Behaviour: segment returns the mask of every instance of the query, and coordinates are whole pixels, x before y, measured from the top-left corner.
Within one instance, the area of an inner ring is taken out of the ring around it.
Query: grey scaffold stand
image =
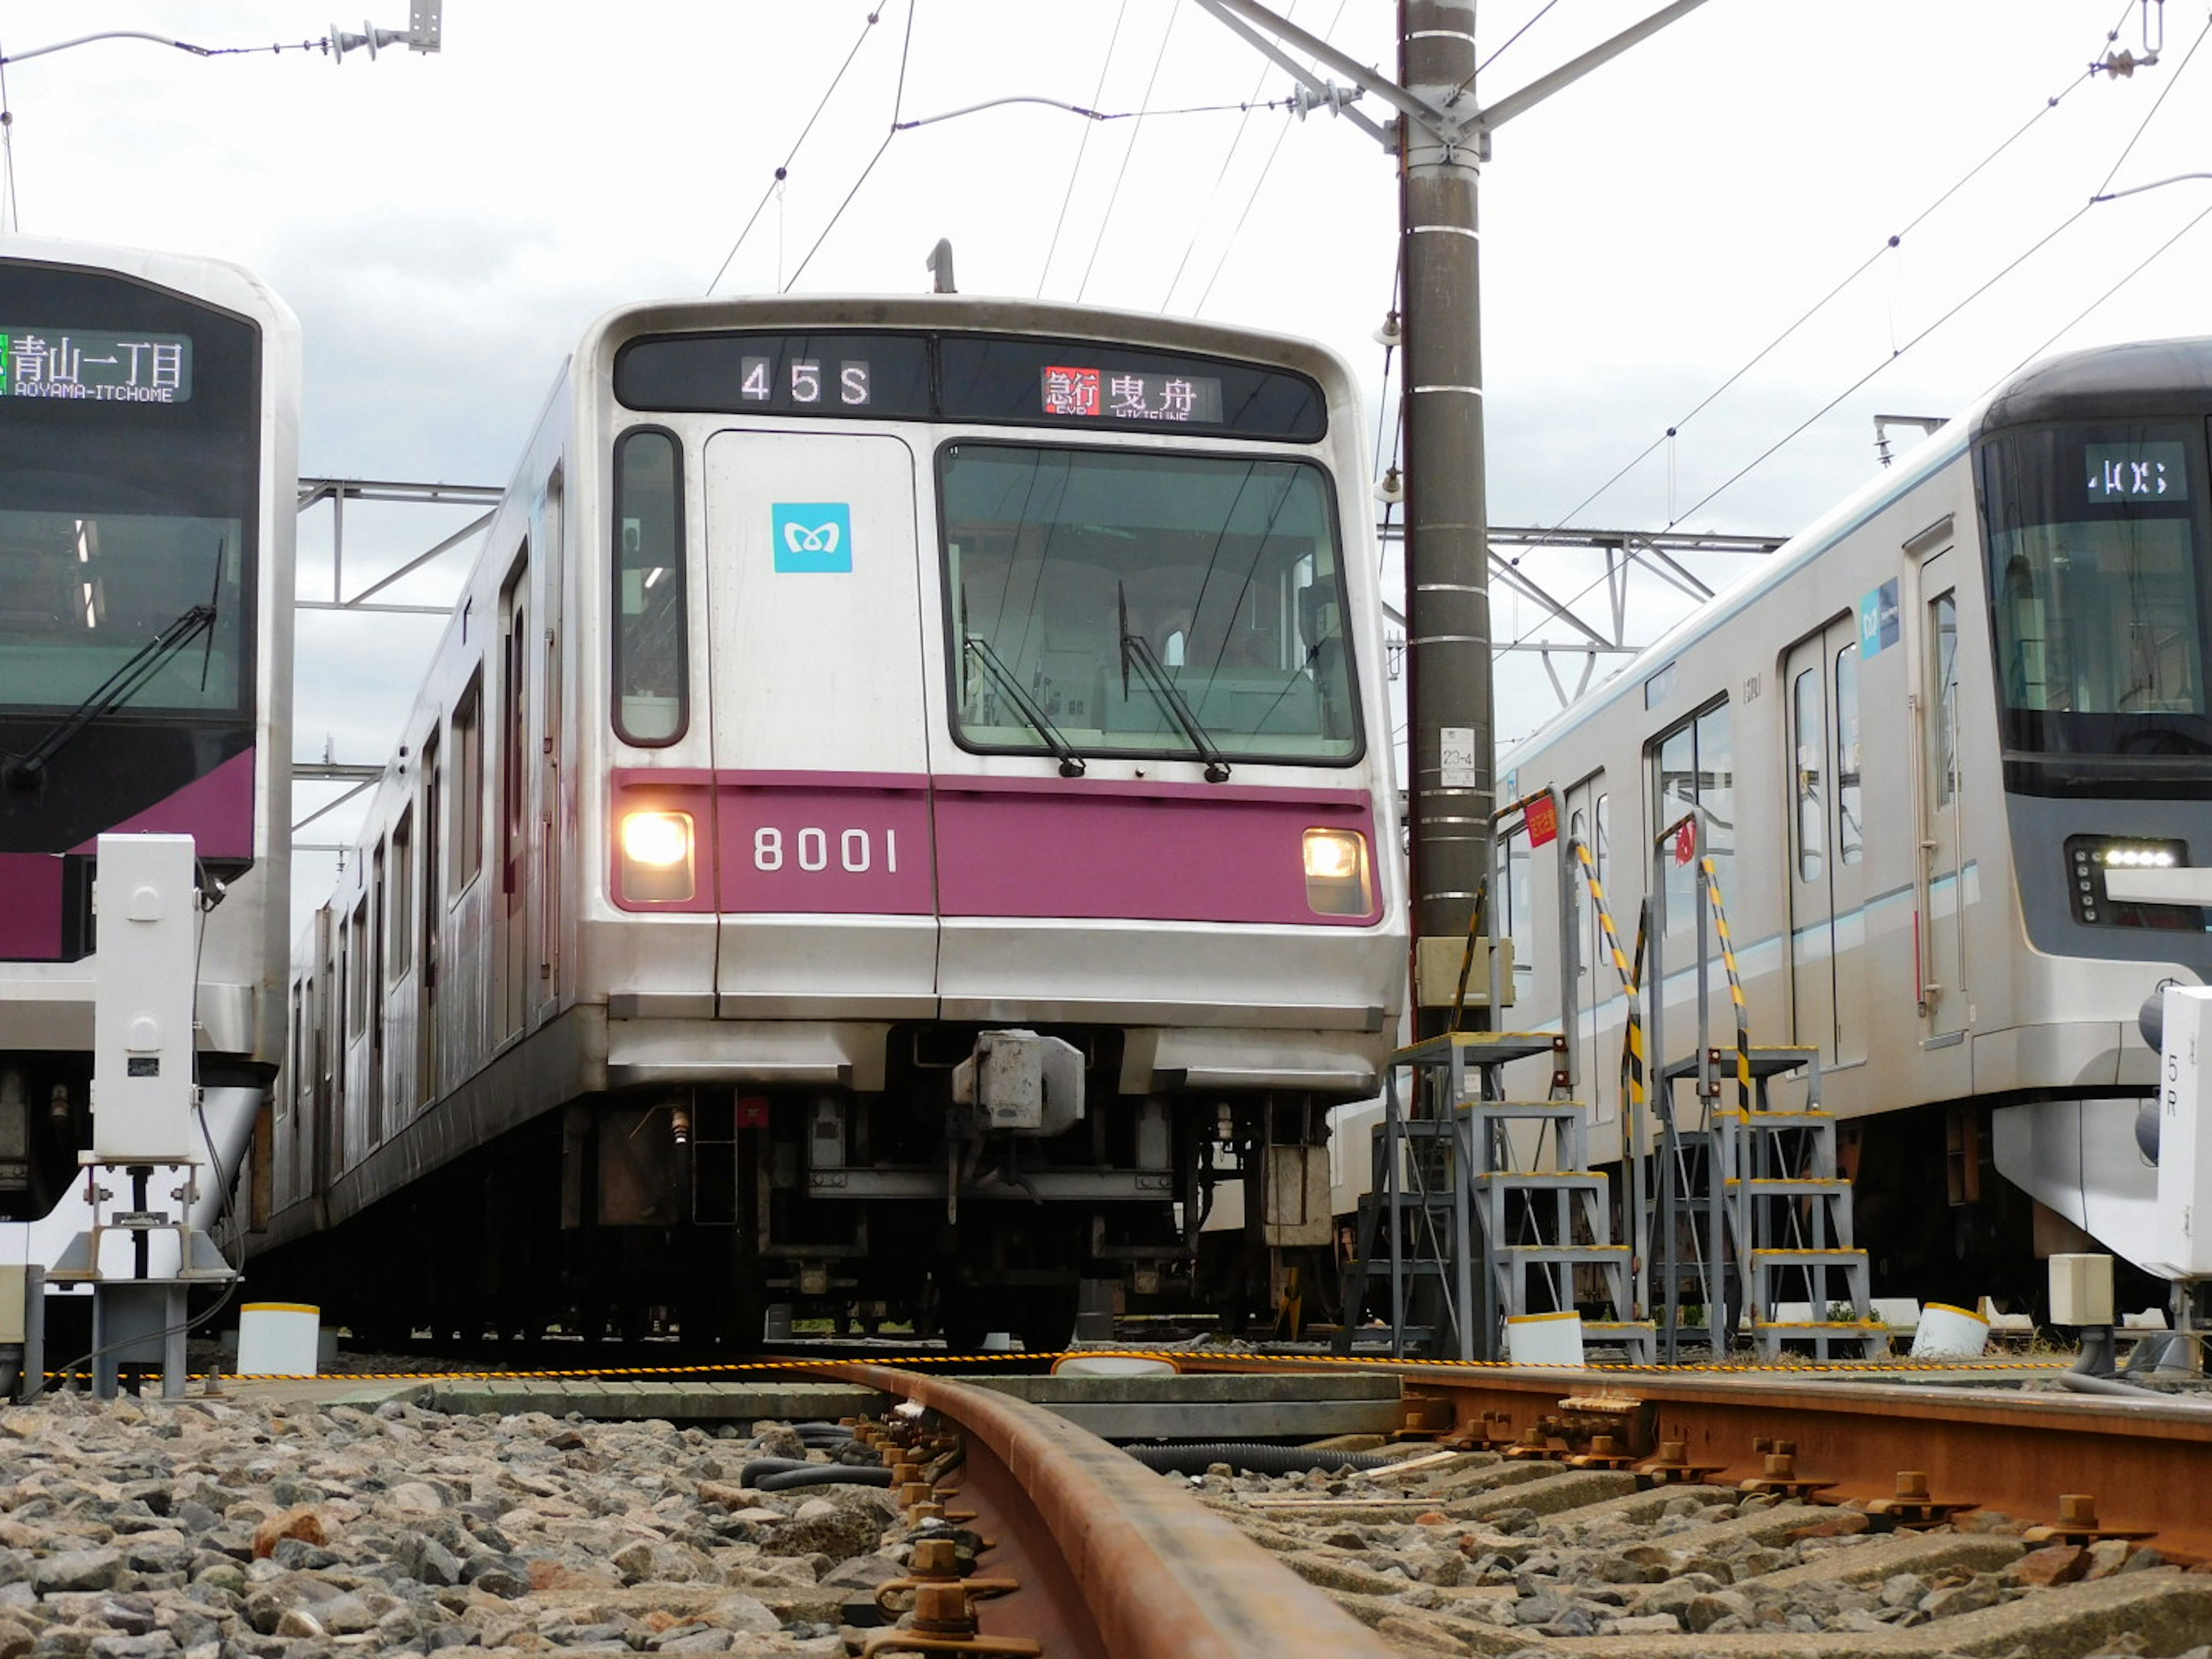
[[[101,836],[94,900],[99,930],[91,1101],[94,1144],[80,1157],[88,1222],[44,1275],[48,1285],[88,1285],[93,1303],[93,1389],[100,1399],[115,1397],[123,1365],[159,1362],[165,1399],[185,1394],[187,1304],[191,1290],[236,1277],[212,1240],[194,1222],[207,1160],[195,1073],[196,937],[200,920],[193,841],[187,836]]]
[[[1762,1360],[1781,1358],[1784,1344],[1804,1346],[1816,1359],[1876,1357],[1888,1348],[1887,1327],[1870,1315],[1869,1258],[1853,1240],[1852,1183],[1838,1169],[1834,1119],[1821,1105],[1819,1050],[1805,1047],[1754,1047],[1714,855],[1701,844],[1708,824],[1695,807],[1655,839],[1650,886],[1654,907],[1647,990],[1653,1051],[1666,1054],[1667,860],[1694,868],[1694,1047],[1689,1056],[1661,1065],[1656,1097],[1656,1201],[1643,1221],[1650,1277],[1638,1290],[1656,1315],[1662,1359],[1728,1352],[1740,1332],[1749,1336]],[[1711,1032],[1711,969],[1717,957],[1733,1013],[1733,1048],[1720,1048]],[[1802,1078],[1802,1104],[1778,1103],[1774,1085]],[[1725,1079],[1734,1079],[1735,1105],[1724,1104]]]

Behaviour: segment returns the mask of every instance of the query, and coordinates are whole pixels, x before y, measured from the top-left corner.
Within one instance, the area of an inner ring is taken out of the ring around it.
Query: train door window
[[[423,834],[418,921],[420,933],[417,1098],[425,1102],[435,1098],[438,1068],[436,999],[439,976],[442,889],[441,869],[447,793],[443,752],[435,726],[424,744],[422,770]]]
[[[369,945],[364,958],[362,976],[366,983],[368,1053],[364,1104],[367,1144],[373,1147],[383,1139],[384,1077],[384,977],[389,971],[386,943],[388,845],[380,842],[374,850],[368,909]]]
[[[414,811],[411,805],[402,815],[391,836],[391,874],[387,943],[388,955],[385,964],[387,979],[397,981],[411,966],[412,937]]]
[[[612,673],[615,730],[626,742],[642,746],[666,745],[681,738],[686,727],[686,611],[681,489],[681,450],[672,434],[652,428],[627,431],[617,443],[615,455]]]
[[[1654,748],[1652,836],[1670,832],[1686,817],[1694,821],[1693,844],[1698,854],[1712,856],[1724,892],[1730,878],[1734,821],[1732,741],[1728,706],[1724,702],[1715,703],[1662,736]],[[1696,859],[1685,861],[1669,851],[1662,860],[1667,929],[1671,935],[1696,927]]]
[[[1505,933],[1513,942],[1513,991],[1516,1002],[1523,1003],[1534,978],[1537,932],[1534,917],[1535,901],[1531,882],[1531,848],[1525,823],[1505,838],[1503,851],[1504,883],[1503,909]]]
[[[502,638],[502,698],[501,746],[501,845],[503,891],[511,894],[518,890],[520,873],[515,862],[524,842],[524,820],[526,814],[527,675],[530,656],[527,647],[526,605],[521,589],[528,558],[526,544],[508,581],[504,604],[506,623]]]
[[[1797,872],[1800,881],[1810,883],[1820,881],[1825,867],[1827,782],[1825,777],[1825,725],[1818,662],[1794,674],[1790,686]]]
[[[1959,703],[1957,599],[1954,592],[1943,592],[1929,605],[1932,695],[1935,715],[1929,735],[1929,795],[1936,808],[1948,807],[1955,799],[1959,784],[1958,728]]]
[[[370,974],[365,967],[368,958],[368,900],[364,897],[356,908],[351,920],[344,967],[349,977],[349,995],[347,1000],[349,1024],[352,1034],[357,1036],[367,1031]]]
[[[1857,866],[1863,854],[1858,645],[1855,640],[1838,648],[1834,659],[1834,702],[1836,785],[1835,845],[1838,860],[1844,866]]]
[[[457,761],[453,811],[451,870],[453,894],[456,897],[476,877],[482,866],[484,817],[483,807],[483,739],[482,714],[483,673],[480,665],[456,704],[453,718],[453,738]]]

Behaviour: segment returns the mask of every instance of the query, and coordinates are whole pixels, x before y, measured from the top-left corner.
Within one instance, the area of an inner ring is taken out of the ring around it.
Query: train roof
[[[206,256],[0,233],[0,260],[85,269],[136,280],[268,322],[289,334],[297,335],[300,327],[291,308],[255,272],[228,260]]]
[[[626,304],[601,315],[586,332],[581,350],[587,355],[640,335],[668,331],[762,328],[915,329],[1017,334],[1114,341],[1140,340],[1151,345],[1214,356],[1279,362],[1350,386],[1353,374],[1345,361],[1331,348],[1309,338],[1207,320],[1016,297],[959,294],[899,295],[787,295],[671,300]]]
[[[2180,338],[2092,348],[2039,361],[2018,374],[1838,504],[1616,671],[1603,685],[1553,716],[1504,757],[1501,772],[1516,770],[1522,757],[1601,713],[1669,660],[1698,646],[1754,601],[1965,454],[1971,444],[1993,428],[2153,411],[2168,397],[2201,409],[2212,403],[2212,338]]]
[[[2016,376],[1989,400],[1983,412],[1981,428],[2155,411],[2161,400],[2171,397],[2200,410],[2212,402],[2212,338],[2190,337],[2125,343],[2071,353],[2039,362]]]

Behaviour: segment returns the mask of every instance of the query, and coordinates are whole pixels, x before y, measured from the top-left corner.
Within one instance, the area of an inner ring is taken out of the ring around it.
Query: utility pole
[[[1674,0],[1638,24],[1486,108],[1476,101],[1475,0],[1400,0],[1399,81],[1389,80],[1251,0],[1198,0],[1194,2],[1297,76],[1308,107],[1327,106],[1382,142],[1401,162],[1407,649],[1416,996],[1426,1035],[1449,1000],[1471,929],[1475,896],[1492,865],[1491,816],[1496,806],[1479,295],[1478,171],[1496,128],[1704,3]],[[1396,120],[1381,125],[1346,106],[1368,94],[1395,109]]]
[[[1491,816],[1495,808],[1493,692],[1479,292],[1478,167],[1484,133],[1401,119],[1400,134],[1408,727],[1417,1035],[1432,1035],[1457,981],[1479,892],[1491,867]],[[1474,112],[1475,0],[1400,0],[1400,80],[1414,99],[1433,111]],[[1474,963],[1474,984],[1488,982],[1484,963]]]

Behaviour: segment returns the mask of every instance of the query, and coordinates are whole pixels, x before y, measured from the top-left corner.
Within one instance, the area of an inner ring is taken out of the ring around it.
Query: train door
[[[717,989],[726,1017],[785,1012],[794,1000],[837,998],[841,1007],[894,1018],[933,1014],[937,945],[929,808],[928,684],[924,672],[923,629],[936,621],[921,605],[914,453],[899,438],[851,432],[769,433],[729,430],[714,435],[704,450],[713,756],[720,786]]]
[[[528,641],[528,605],[526,589],[528,555],[526,544],[503,587],[501,599],[500,820],[499,838],[501,878],[495,1031],[501,1043],[522,1032],[526,1020],[531,980],[528,824],[527,693],[531,653]]]
[[[1790,979],[1796,1041],[1820,1049],[1825,1067],[1855,1065],[1867,1058],[1865,975],[1851,964],[1864,962],[1866,885],[1859,751],[1858,642],[1855,623],[1845,618],[1792,647],[1784,666],[1791,787]]]
[[[562,884],[562,859],[566,817],[562,791],[562,684],[560,635],[562,624],[562,477],[557,469],[548,479],[535,537],[540,571],[542,669],[536,826],[539,851],[536,985],[538,1019],[549,1018],[557,1006],[562,923],[566,902]]]
[[[424,744],[422,769],[423,787],[422,877],[419,921],[417,1104],[429,1104],[440,1097],[438,1004],[444,881],[441,852],[446,838],[441,746],[434,726]]]
[[[1918,569],[1920,640],[1916,647],[1923,861],[1918,881],[1922,933],[1921,997],[1929,1038],[1942,1038],[1964,1032],[1969,1012],[1964,911],[1968,897],[1963,859],[1962,805],[1960,796],[1959,599],[1952,551],[1948,546],[1923,560]]]

